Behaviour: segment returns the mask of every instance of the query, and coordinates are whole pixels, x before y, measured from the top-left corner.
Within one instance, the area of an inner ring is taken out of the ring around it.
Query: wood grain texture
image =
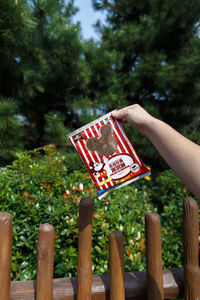
[[[142,300],[146,299],[146,288],[147,284],[146,279],[146,272],[131,272],[129,273],[125,273],[124,278],[125,286],[126,300]],[[165,299],[183,298],[183,269],[174,269],[170,270],[163,270],[164,293]],[[63,278],[59,279],[53,279],[53,300],[77,300],[77,283],[76,278]],[[35,300],[36,292],[36,286],[35,281],[15,281],[11,283],[11,296],[10,300]],[[98,276],[92,276],[92,300],[109,300],[109,274]]]
[[[92,217],[93,201],[90,197],[82,198],[79,204],[79,220],[78,227],[79,231],[78,244],[78,258],[77,279],[77,300],[91,300],[92,274],[92,261],[91,257],[92,239]]]
[[[3,213],[0,213],[0,300],[9,300],[10,298],[10,290],[11,270],[11,260],[12,240],[12,218],[10,214],[5,212],[1,212]]]
[[[124,277],[124,249],[123,236],[121,232],[119,231],[115,231],[110,234],[109,239],[109,262],[110,294],[110,300],[124,300],[125,298]]]
[[[49,224],[44,224],[39,227],[38,236],[38,247],[37,270],[37,279],[36,288],[37,292],[36,299],[39,300],[52,300],[53,288],[53,276],[54,254],[54,238],[55,234],[53,226]]]
[[[199,258],[198,260],[199,252],[199,230],[198,209],[198,205],[194,199],[188,197],[184,200],[183,207],[183,235],[184,257],[184,300],[193,300],[200,299],[200,279]]]
[[[147,266],[147,300],[163,300],[164,298],[162,268],[162,258],[161,237],[160,218],[157,214],[151,213],[147,213],[145,216],[146,239],[146,244]]]

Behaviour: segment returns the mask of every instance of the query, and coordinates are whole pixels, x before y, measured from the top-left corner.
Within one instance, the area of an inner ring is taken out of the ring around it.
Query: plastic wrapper
[[[70,141],[78,152],[89,172],[93,182],[97,188],[97,195],[99,199],[103,198],[107,193],[130,183],[136,180],[150,175],[150,171],[144,164],[139,157],[127,136],[123,124],[118,120],[112,117],[110,112],[100,118],[78,129],[67,136]]]

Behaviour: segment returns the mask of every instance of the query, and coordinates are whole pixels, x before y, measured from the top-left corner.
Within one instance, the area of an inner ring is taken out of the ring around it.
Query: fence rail
[[[109,239],[109,274],[97,276],[92,276],[92,262],[91,258],[92,238],[92,198],[84,198],[80,200],[79,209],[79,219],[78,226],[79,230],[78,247],[78,259],[77,278],[69,278],[53,279],[54,247],[54,227],[48,224],[44,224],[39,227],[38,238],[37,274],[36,281],[10,281],[11,275],[12,222],[11,215],[5,212],[0,213],[0,300],[109,300],[141,300],[145,299],[152,300],[173,299],[183,297],[188,300],[195,300],[200,299],[200,274],[198,256],[199,258],[199,232],[198,207],[196,202],[191,198],[185,198],[183,205],[183,227],[184,269],[162,270],[162,259],[161,238],[160,219],[158,215],[151,213],[147,213],[145,217],[146,238],[147,272],[136,272],[124,273],[124,253],[123,236],[120,231],[111,232]]]

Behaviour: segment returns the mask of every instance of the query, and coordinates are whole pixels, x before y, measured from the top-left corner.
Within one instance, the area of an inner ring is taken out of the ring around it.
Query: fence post
[[[198,259],[199,249],[199,239],[198,241],[199,233],[198,207],[198,205],[194,199],[188,197],[188,198],[184,199],[183,206],[183,234],[184,256],[184,300],[193,300],[200,299],[200,272]]]
[[[92,212],[93,202],[91,198],[87,197],[82,198],[79,204],[79,218],[78,227],[79,231],[78,242],[78,260],[77,281],[77,300],[91,300],[92,273],[91,246],[92,248]]]
[[[160,217],[156,214],[152,213],[146,213],[145,217],[146,239],[147,271],[147,300],[163,300],[164,298],[163,280],[162,261],[161,235]]]
[[[12,241],[12,218],[10,214],[5,212],[1,212],[3,213],[0,213],[0,300],[9,300],[10,298],[10,291],[11,271],[11,261]]]
[[[39,300],[51,300],[53,299],[52,295],[53,291],[53,275],[54,253],[54,228],[52,225],[48,224],[44,224],[39,227],[38,236],[38,249],[37,268],[37,272],[36,295],[36,299]]]
[[[110,234],[109,239],[109,281],[110,285],[109,288],[110,300],[124,300],[125,298],[124,277],[124,251],[123,236],[121,232],[119,231],[115,231]]]

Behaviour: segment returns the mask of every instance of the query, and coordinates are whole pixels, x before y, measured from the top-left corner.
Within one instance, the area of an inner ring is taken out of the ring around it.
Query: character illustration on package
[[[68,135],[69,139],[76,149],[86,165],[92,179],[98,190],[98,198],[101,199],[110,191],[123,186],[140,178],[150,175],[150,173],[146,166],[142,163],[133,146],[126,135],[123,124],[118,120],[113,118],[110,113],[94,121]]]

